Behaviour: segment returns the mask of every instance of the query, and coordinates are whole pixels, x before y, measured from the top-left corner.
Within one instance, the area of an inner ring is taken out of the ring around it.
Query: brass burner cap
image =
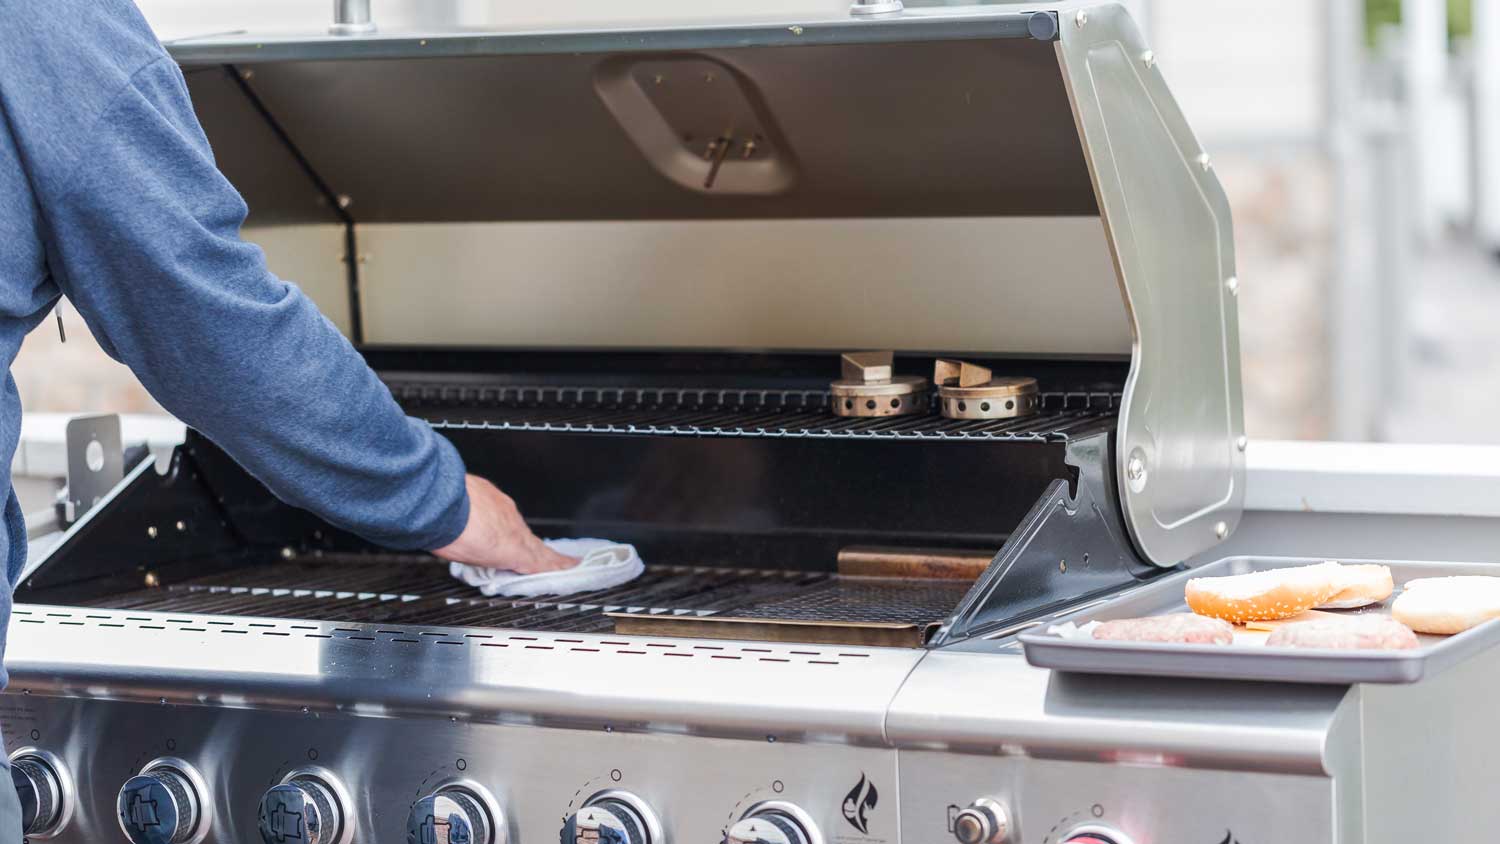
[[[1037,380],[1023,376],[1006,376],[996,377],[986,368],[971,364],[939,360],[936,365],[934,380],[937,384],[940,410],[944,417],[959,419],[1002,419],[1022,417],[1037,413],[1041,407]]]
[[[893,353],[889,352],[846,353],[842,359],[843,378],[830,384],[832,410],[836,415],[848,417],[881,417],[925,413],[928,408],[928,380],[919,376],[894,376],[892,370]]]

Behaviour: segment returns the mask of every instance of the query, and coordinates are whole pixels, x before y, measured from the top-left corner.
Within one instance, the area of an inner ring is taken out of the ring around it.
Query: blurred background
[[[1500,1],[1476,0],[1132,0],[1131,6],[1187,116],[1210,152],[1234,208],[1246,414],[1249,434],[1258,439],[1500,443],[1500,232]],[[440,24],[530,28],[581,20],[628,23],[676,17],[782,15],[847,9],[847,0],[639,0],[558,0],[537,4],[481,0],[376,1],[376,20],[387,28]],[[127,370],[103,356],[77,315],[63,308],[68,343],[61,343],[54,319],[29,336],[13,370],[28,412],[160,412]],[[239,29],[321,30],[329,20],[328,2],[261,0],[254,4],[207,0],[138,0],[162,40]]]

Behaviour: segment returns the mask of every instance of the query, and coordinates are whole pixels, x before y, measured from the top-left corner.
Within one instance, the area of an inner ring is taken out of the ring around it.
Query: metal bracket
[[[124,475],[123,450],[120,418],[115,413],[77,417],[68,421],[66,428],[67,474],[67,490],[63,508],[65,521],[71,525],[97,504],[121,481]]]
[[[1161,570],[1140,559],[1129,541],[1109,482],[1107,434],[1070,443],[1068,463],[1079,468],[1076,494],[1070,494],[1068,481],[1056,479],[1010,536],[984,574],[929,642],[933,648],[989,633],[1063,605],[1111,592]]]

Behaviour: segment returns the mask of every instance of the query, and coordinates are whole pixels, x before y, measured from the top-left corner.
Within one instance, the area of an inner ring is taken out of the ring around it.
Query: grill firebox
[[[385,374],[393,395],[408,412],[423,417],[455,444],[472,472],[493,479],[516,499],[528,521],[544,536],[599,536],[636,544],[649,567],[642,579],[605,592],[533,599],[489,598],[451,577],[441,560],[376,548],[275,499],[221,451],[194,433],[164,475],[140,469],[110,502],[26,579],[22,590],[37,601],[131,610],[343,622],[910,647],[928,646],[961,619],[969,636],[1076,598],[1132,583],[1144,570],[1123,544],[1110,494],[1107,445],[1119,413],[1118,371],[1091,366],[1051,371],[1036,415],[1011,419],[950,419],[937,414],[852,419],[834,414],[828,390],[799,374],[720,375],[715,388],[680,384],[666,371],[583,384],[568,374],[510,382],[465,371]],[[1056,519],[1068,520],[1079,564],[1070,573],[1043,536]],[[815,372],[821,358],[795,372]]]

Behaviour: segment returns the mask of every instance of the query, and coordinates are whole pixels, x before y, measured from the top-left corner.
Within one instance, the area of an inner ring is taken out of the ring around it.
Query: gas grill
[[[484,842],[563,839],[564,844],[890,844],[951,836],[962,844],[1365,841],[1398,819],[1377,799],[1376,736],[1420,706],[1460,722],[1448,683],[1472,683],[1489,656],[1402,696],[1354,687],[1091,677],[1034,669],[1021,658],[1016,635],[1161,582],[1235,531],[1245,491],[1230,214],[1213,172],[1130,19],[1117,5],[938,7],[859,2],[847,16],[715,26],[534,32],[369,32],[356,2],[330,36],[221,35],[172,43],[221,167],[254,209],[245,232],[348,333],[403,407],[451,439],[471,469],[507,490],[542,536],[600,536],[636,544],[648,566],[640,580],[598,593],[521,599],[481,597],[430,557],[379,549],[278,501],[206,438],[192,431],[164,468],[143,462],[24,574],[10,636],[11,685],[0,712],[36,836],[71,841],[264,842]]]

